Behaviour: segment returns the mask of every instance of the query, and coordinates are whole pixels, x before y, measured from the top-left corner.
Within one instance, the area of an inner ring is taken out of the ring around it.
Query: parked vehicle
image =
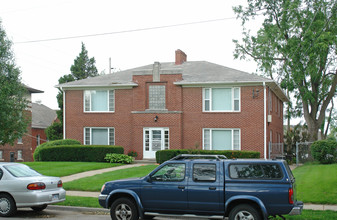
[[[15,215],[17,208],[30,207],[36,211],[41,211],[46,208],[48,204],[56,203],[64,201],[66,193],[62,186],[62,180],[58,177],[51,177],[42,175],[24,164],[14,163],[0,163],[0,216],[2,217]]]
[[[266,219],[270,216],[289,214],[294,215],[301,214],[303,203],[296,200],[296,188],[295,179],[286,161],[282,160],[262,160],[250,159],[238,160],[227,159],[221,155],[180,155],[162,164],[148,175],[142,178],[119,180],[105,183],[102,187],[101,193],[98,199],[101,206],[110,209],[111,219],[116,220],[127,220],[146,219],[156,216],[164,215],[201,216],[211,218],[220,218],[229,217],[230,220],[247,219],[255,220]]]

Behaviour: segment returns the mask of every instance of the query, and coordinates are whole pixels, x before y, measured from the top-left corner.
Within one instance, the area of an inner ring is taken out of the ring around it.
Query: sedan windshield
[[[28,177],[37,176],[41,176],[41,174],[39,173],[27,166],[22,164],[17,164],[13,165],[8,165],[4,166],[6,170],[8,170],[13,176],[18,177]]]

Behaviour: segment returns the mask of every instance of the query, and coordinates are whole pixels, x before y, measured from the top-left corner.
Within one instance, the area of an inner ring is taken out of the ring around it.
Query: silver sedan
[[[24,164],[14,163],[0,163],[0,217],[11,216],[15,214],[18,208],[29,207],[36,211],[41,211],[46,208],[48,204],[56,203],[64,201],[66,193],[62,186],[62,180],[58,177],[51,177],[42,175]]]

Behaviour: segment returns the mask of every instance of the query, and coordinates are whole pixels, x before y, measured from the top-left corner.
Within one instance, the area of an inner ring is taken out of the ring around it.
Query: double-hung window
[[[240,111],[240,88],[236,87],[232,87],[234,88],[204,88],[203,91],[203,111],[208,112],[236,112]]]
[[[115,132],[114,128],[104,128],[100,127],[88,128],[88,127],[84,129],[84,135],[85,145],[115,145]]]
[[[210,128],[207,128],[203,129],[203,148],[206,150],[239,150],[241,149],[240,144],[240,129],[234,129]]]
[[[85,90],[84,93],[84,111],[87,112],[114,112],[114,102],[115,104],[114,95],[114,90]]]

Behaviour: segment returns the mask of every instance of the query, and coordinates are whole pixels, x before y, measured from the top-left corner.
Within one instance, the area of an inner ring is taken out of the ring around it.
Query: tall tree
[[[59,78],[59,84],[65,83],[77,80],[84,79],[89,77],[93,77],[99,75],[97,69],[95,65],[96,62],[94,57],[90,58],[89,59],[88,53],[83,42],[82,43],[81,51],[74,61],[74,64],[70,67],[71,74],[68,74],[63,76]],[[59,91],[57,95],[57,100],[60,110],[57,111],[57,115],[59,119],[61,122],[61,129],[63,126],[63,93],[59,88]],[[54,135],[53,136],[53,137],[62,136],[63,131],[61,130],[59,125],[51,127],[49,133]]]
[[[316,140],[318,132],[322,124],[325,119],[326,111],[336,93],[337,75],[337,7],[336,0],[247,0],[248,5],[245,9],[243,6],[234,7],[234,11],[242,21],[243,31],[244,36],[242,41],[234,40],[236,47],[234,54],[235,58],[245,59],[247,56],[253,58],[258,64],[259,70],[273,78],[276,74],[281,81],[281,86],[293,93],[297,101],[297,109],[301,109],[306,122],[308,126],[308,131],[310,135],[310,140]],[[259,16],[263,16],[264,20],[262,26],[254,37],[245,27],[247,21]]]
[[[21,82],[20,71],[15,62],[13,53],[11,48],[12,42],[8,39],[5,31],[2,25],[0,19],[0,103],[0,145],[8,144],[13,144],[16,139],[23,136],[24,132],[25,133],[30,120],[27,114],[25,114],[25,110],[28,106],[28,102],[25,97],[28,92]]]
[[[90,77],[97,76],[98,74],[97,67],[96,69],[95,62],[96,62],[94,57],[90,58],[88,56],[88,52],[85,47],[84,43],[82,41],[82,46],[81,51],[78,57],[74,60],[74,64],[72,65],[70,69],[73,77],[74,77],[75,80],[84,79]]]

